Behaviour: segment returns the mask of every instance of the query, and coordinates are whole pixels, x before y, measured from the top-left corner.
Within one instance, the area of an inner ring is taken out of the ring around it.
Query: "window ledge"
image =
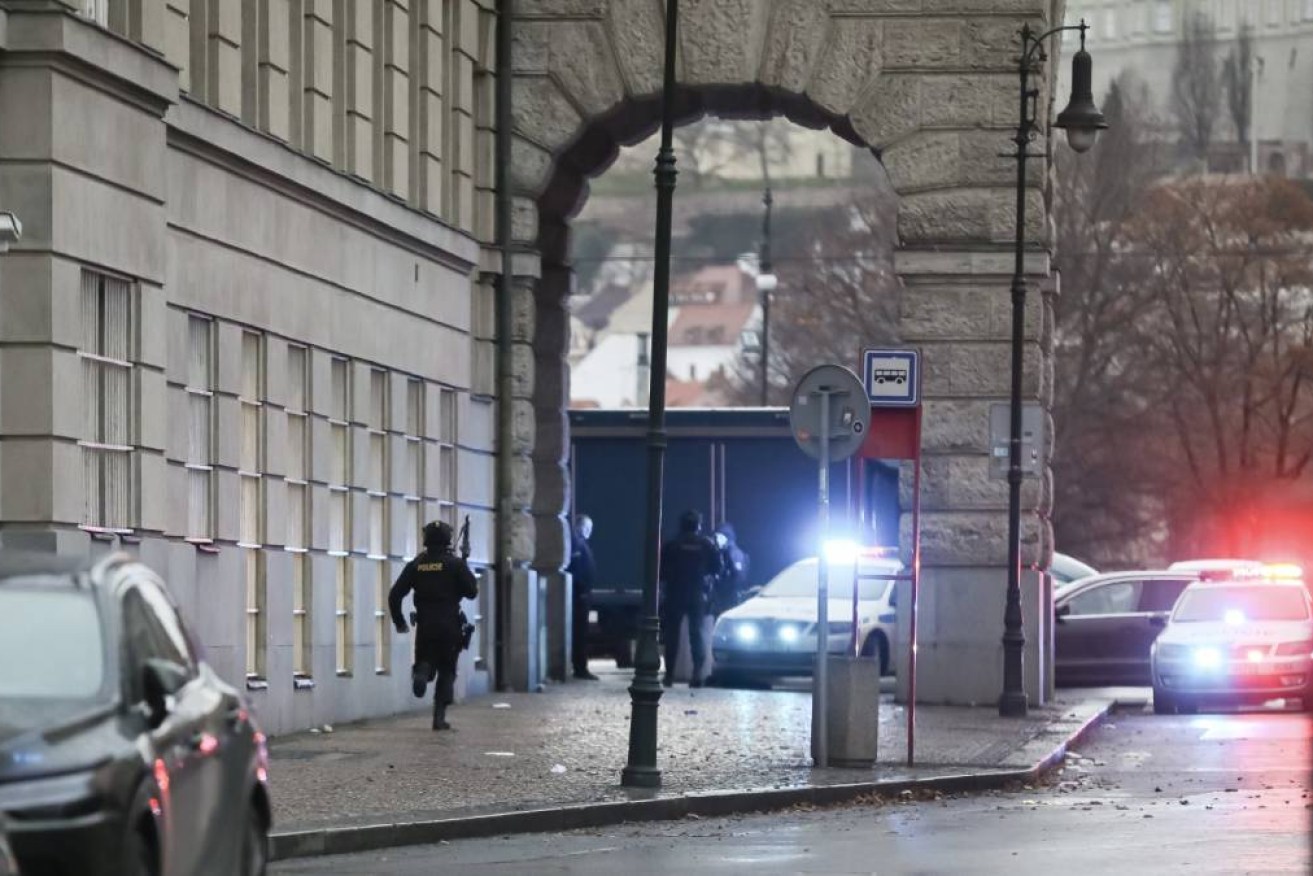
[[[353,677],[353,673],[348,670],[336,670],[336,676],[340,678],[349,678]]]
[[[315,683],[312,677],[296,675],[293,679],[294,690],[313,690],[315,687]]]
[[[246,680],[246,689],[250,691],[264,691],[268,689],[268,681],[260,677],[249,676]]]

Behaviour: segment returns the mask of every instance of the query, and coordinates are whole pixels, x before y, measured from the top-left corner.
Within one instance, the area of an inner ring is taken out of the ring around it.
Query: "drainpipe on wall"
[[[495,225],[496,244],[501,253],[501,269],[496,286],[495,310],[497,395],[496,518],[494,545],[494,561],[496,594],[494,623],[495,689],[504,690],[507,647],[506,615],[509,603],[512,570],[511,529],[514,511],[512,504],[512,462],[513,428],[511,364],[513,320],[513,266],[512,199],[510,187],[510,167],[512,127],[511,98],[511,25],[514,0],[497,0],[495,168],[496,172]]]

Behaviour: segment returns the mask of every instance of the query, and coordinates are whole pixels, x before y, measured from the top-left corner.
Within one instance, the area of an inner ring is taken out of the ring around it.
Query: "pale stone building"
[[[163,573],[221,674],[249,687],[266,728],[274,732],[409,707],[410,639],[395,635],[384,613],[386,590],[415,547],[424,519],[471,520],[475,561],[487,563],[493,529],[494,431],[491,276],[494,25],[491,3],[472,0],[71,0],[0,3],[0,204],[24,221],[24,239],[0,261],[0,543],[78,552],[125,547]],[[462,677],[473,690],[489,686],[487,664],[476,647]]]
[[[1298,177],[1313,176],[1313,0],[1067,0],[1066,22],[1073,25],[1084,19],[1090,26],[1088,46],[1094,58],[1094,89],[1097,100],[1122,73],[1130,73],[1147,86],[1155,112],[1171,126],[1170,98],[1178,48],[1190,16],[1203,14],[1213,25],[1219,66],[1233,49],[1238,35],[1247,27],[1251,35],[1254,64],[1250,74],[1253,94],[1252,119],[1258,171]],[[1219,154],[1211,160],[1217,170],[1238,170],[1249,165],[1244,148],[1224,148],[1238,139],[1227,109],[1223,92],[1215,131]],[[1067,69],[1060,69],[1060,87],[1066,88]],[[1070,33],[1066,45],[1074,45]]]
[[[0,206],[24,220],[24,239],[0,260],[0,545],[82,550],[133,549],[166,576],[221,673],[248,685],[271,732],[407,708],[408,640],[391,636],[381,599],[427,517],[471,518],[475,562],[488,569],[462,683],[532,689],[565,666],[568,589],[560,571],[568,554],[569,226],[593,176],[656,127],[663,33],[661,0],[515,0],[513,17],[488,0],[0,0]],[[924,354],[924,536],[919,695],[930,702],[987,702],[1000,689],[1007,488],[990,477],[989,407],[1008,396],[1009,291],[1016,198],[1008,150],[1016,107],[1016,33],[1023,21],[1042,28],[1062,16],[1062,0],[777,0],[687,0],[682,6],[679,115],[783,116],[878,153],[898,195],[900,336]],[[1052,395],[1052,312],[1045,163],[1037,158],[1029,180],[1026,271],[1037,282],[1026,313],[1024,397],[1047,405]],[[1027,629],[1027,688],[1036,703],[1048,695],[1049,599],[1042,574],[1027,572],[1023,600]],[[1048,476],[1023,488],[1023,554],[1029,568],[1044,570],[1053,551]]]

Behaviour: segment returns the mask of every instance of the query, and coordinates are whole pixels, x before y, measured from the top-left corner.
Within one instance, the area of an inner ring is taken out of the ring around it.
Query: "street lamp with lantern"
[[[1002,642],[1004,651],[1003,689],[999,701],[1000,716],[1024,717],[1029,709],[1023,681],[1024,636],[1020,594],[1020,504],[1023,475],[1021,460],[1023,344],[1026,285],[1024,273],[1026,185],[1026,161],[1033,156],[1028,147],[1040,132],[1038,113],[1040,89],[1031,86],[1031,76],[1046,59],[1042,43],[1057,33],[1076,30],[1080,32],[1080,48],[1072,59],[1072,85],[1069,103],[1052,124],[1065,130],[1070,148],[1080,154],[1092,148],[1107,122],[1095,104],[1092,92],[1092,61],[1085,47],[1086,24],[1083,19],[1079,25],[1057,27],[1036,36],[1027,23],[1021,31],[1019,122],[1014,140],[1017,164],[1015,262],[1012,286],[1010,425],[1008,479],[1009,493],[1008,520],[1008,577]]]
[[[659,635],[659,567],[665,440],[665,394],[670,261],[673,197],[677,173],[673,141],[678,0],[667,0],[661,116],[661,139],[654,173],[657,196],[650,365],[649,370],[647,500],[641,622],[635,649],[634,678],[629,690],[631,698],[628,756],[620,781],[626,787],[653,788],[661,785],[661,773],[656,764],[659,701],[661,697]],[[679,635],[677,630],[665,634]]]

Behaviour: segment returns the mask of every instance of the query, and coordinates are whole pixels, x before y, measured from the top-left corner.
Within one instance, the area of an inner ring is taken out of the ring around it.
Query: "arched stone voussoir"
[[[692,86],[739,85],[756,81],[760,67],[772,5],[758,0],[681,0],[679,27],[679,47],[682,53],[681,83]]]
[[[778,0],[769,24],[759,76],[760,81],[767,86],[797,93],[805,92],[813,69],[817,63],[829,29],[830,21],[828,10],[829,3],[824,0]]]
[[[615,56],[627,93],[635,97],[654,97],[660,94],[662,86],[664,31],[663,5],[660,0],[609,0],[607,22],[613,43]]]
[[[551,26],[548,41],[547,68],[549,73],[585,114],[591,116],[600,115],[623,98],[625,90],[620,71],[612,53],[606,26],[602,21],[566,21]]]
[[[889,74],[875,75],[860,101],[847,110],[852,127],[859,137],[873,148],[884,150],[919,130],[921,123],[921,77],[917,74],[905,73]]]
[[[846,18],[831,20],[817,60],[813,65],[805,91],[809,98],[824,110],[837,116],[846,116],[853,113],[880,73],[883,63],[884,24],[881,20],[872,18]],[[874,144],[880,140],[867,140]]]
[[[537,198],[546,188],[551,178],[553,167],[553,156],[550,152],[533,142],[521,136],[511,136],[511,162],[508,170],[509,180],[513,193],[533,198]]]
[[[556,81],[549,76],[516,76],[512,84],[512,101],[513,129],[515,134],[532,142],[554,155],[562,152],[582,132],[585,119]]]
[[[959,131],[943,130],[926,131],[922,129],[902,138],[882,151],[881,158],[893,189],[902,196],[921,191],[955,188],[962,186],[965,173],[963,165],[962,135]]]

